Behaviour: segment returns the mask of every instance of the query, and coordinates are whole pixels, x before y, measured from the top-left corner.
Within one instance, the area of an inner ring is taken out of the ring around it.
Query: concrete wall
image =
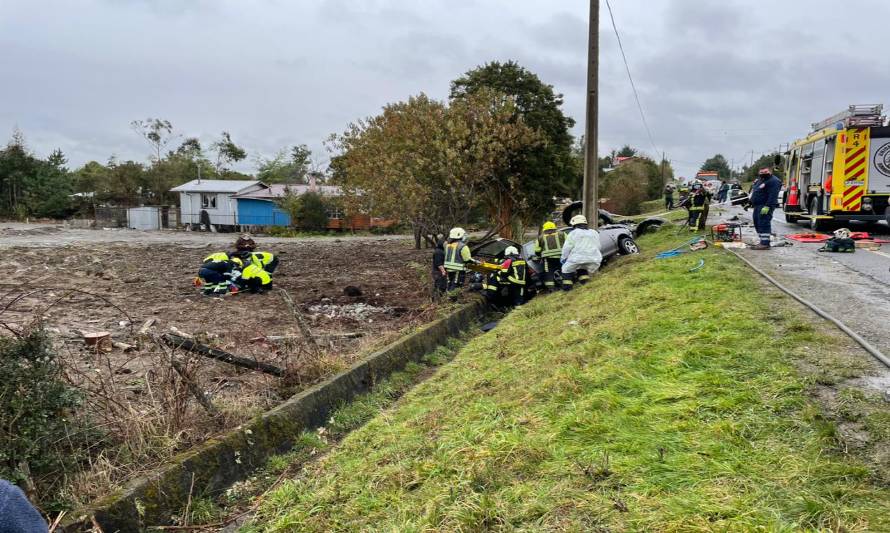
[[[425,326],[361,360],[345,371],[293,397],[281,405],[217,439],[213,439],[179,456],[151,476],[135,480],[124,489],[97,502],[89,508],[72,514],[73,518],[64,531],[90,531],[90,515],[106,531],[137,531],[153,526],[169,524],[172,516],[181,514],[194,482],[193,494],[212,496],[219,494],[236,481],[246,478],[255,470],[263,466],[271,455],[287,452],[301,432],[323,426],[334,410],[357,395],[368,391],[379,381],[411,361],[416,361],[462,331],[474,325],[484,309],[481,301],[464,305],[445,317]]]

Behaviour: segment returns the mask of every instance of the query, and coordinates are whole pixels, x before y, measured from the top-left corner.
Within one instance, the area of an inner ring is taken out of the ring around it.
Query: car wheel
[[[795,215],[791,215],[786,213],[785,215],[785,219],[787,223],[792,224],[797,222],[799,218]]]
[[[639,247],[635,241],[631,237],[625,236],[621,236],[618,241],[618,247],[620,255],[625,255],[638,254],[640,251]]]

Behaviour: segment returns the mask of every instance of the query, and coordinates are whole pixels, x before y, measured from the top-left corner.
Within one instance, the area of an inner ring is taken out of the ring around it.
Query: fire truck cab
[[[805,221],[815,231],[826,230],[833,222],[890,220],[890,127],[887,127],[882,105],[852,105],[847,110],[812,125],[812,133],[790,145],[786,158],[786,193],[784,210],[787,222]]]

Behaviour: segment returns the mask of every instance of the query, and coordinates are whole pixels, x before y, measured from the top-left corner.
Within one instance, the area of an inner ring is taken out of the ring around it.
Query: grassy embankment
[[[719,250],[711,250],[663,261],[631,258],[612,266],[581,291],[539,298],[511,314],[492,332],[473,339],[432,378],[411,391],[400,402],[345,438],[335,449],[269,495],[249,531],[396,531],[557,530],[561,531],[834,530],[890,530],[890,492],[885,474],[853,455],[843,455],[836,429],[812,400],[812,389],[859,371],[854,362],[816,371],[848,342],[815,329],[822,326],[764,286],[734,258]],[[669,229],[642,239],[650,254],[672,246],[679,238]],[[890,421],[876,413],[874,434],[887,436]],[[689,273],[700,257],[706,260],[704,269]]]

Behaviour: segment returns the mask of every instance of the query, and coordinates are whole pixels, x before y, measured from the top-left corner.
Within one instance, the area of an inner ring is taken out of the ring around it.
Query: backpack
[[[850,238],[839,238],[835,237],[826,241],[823,247],[817,250],[821,252],[851,253],[855,252],[855,241]]]

